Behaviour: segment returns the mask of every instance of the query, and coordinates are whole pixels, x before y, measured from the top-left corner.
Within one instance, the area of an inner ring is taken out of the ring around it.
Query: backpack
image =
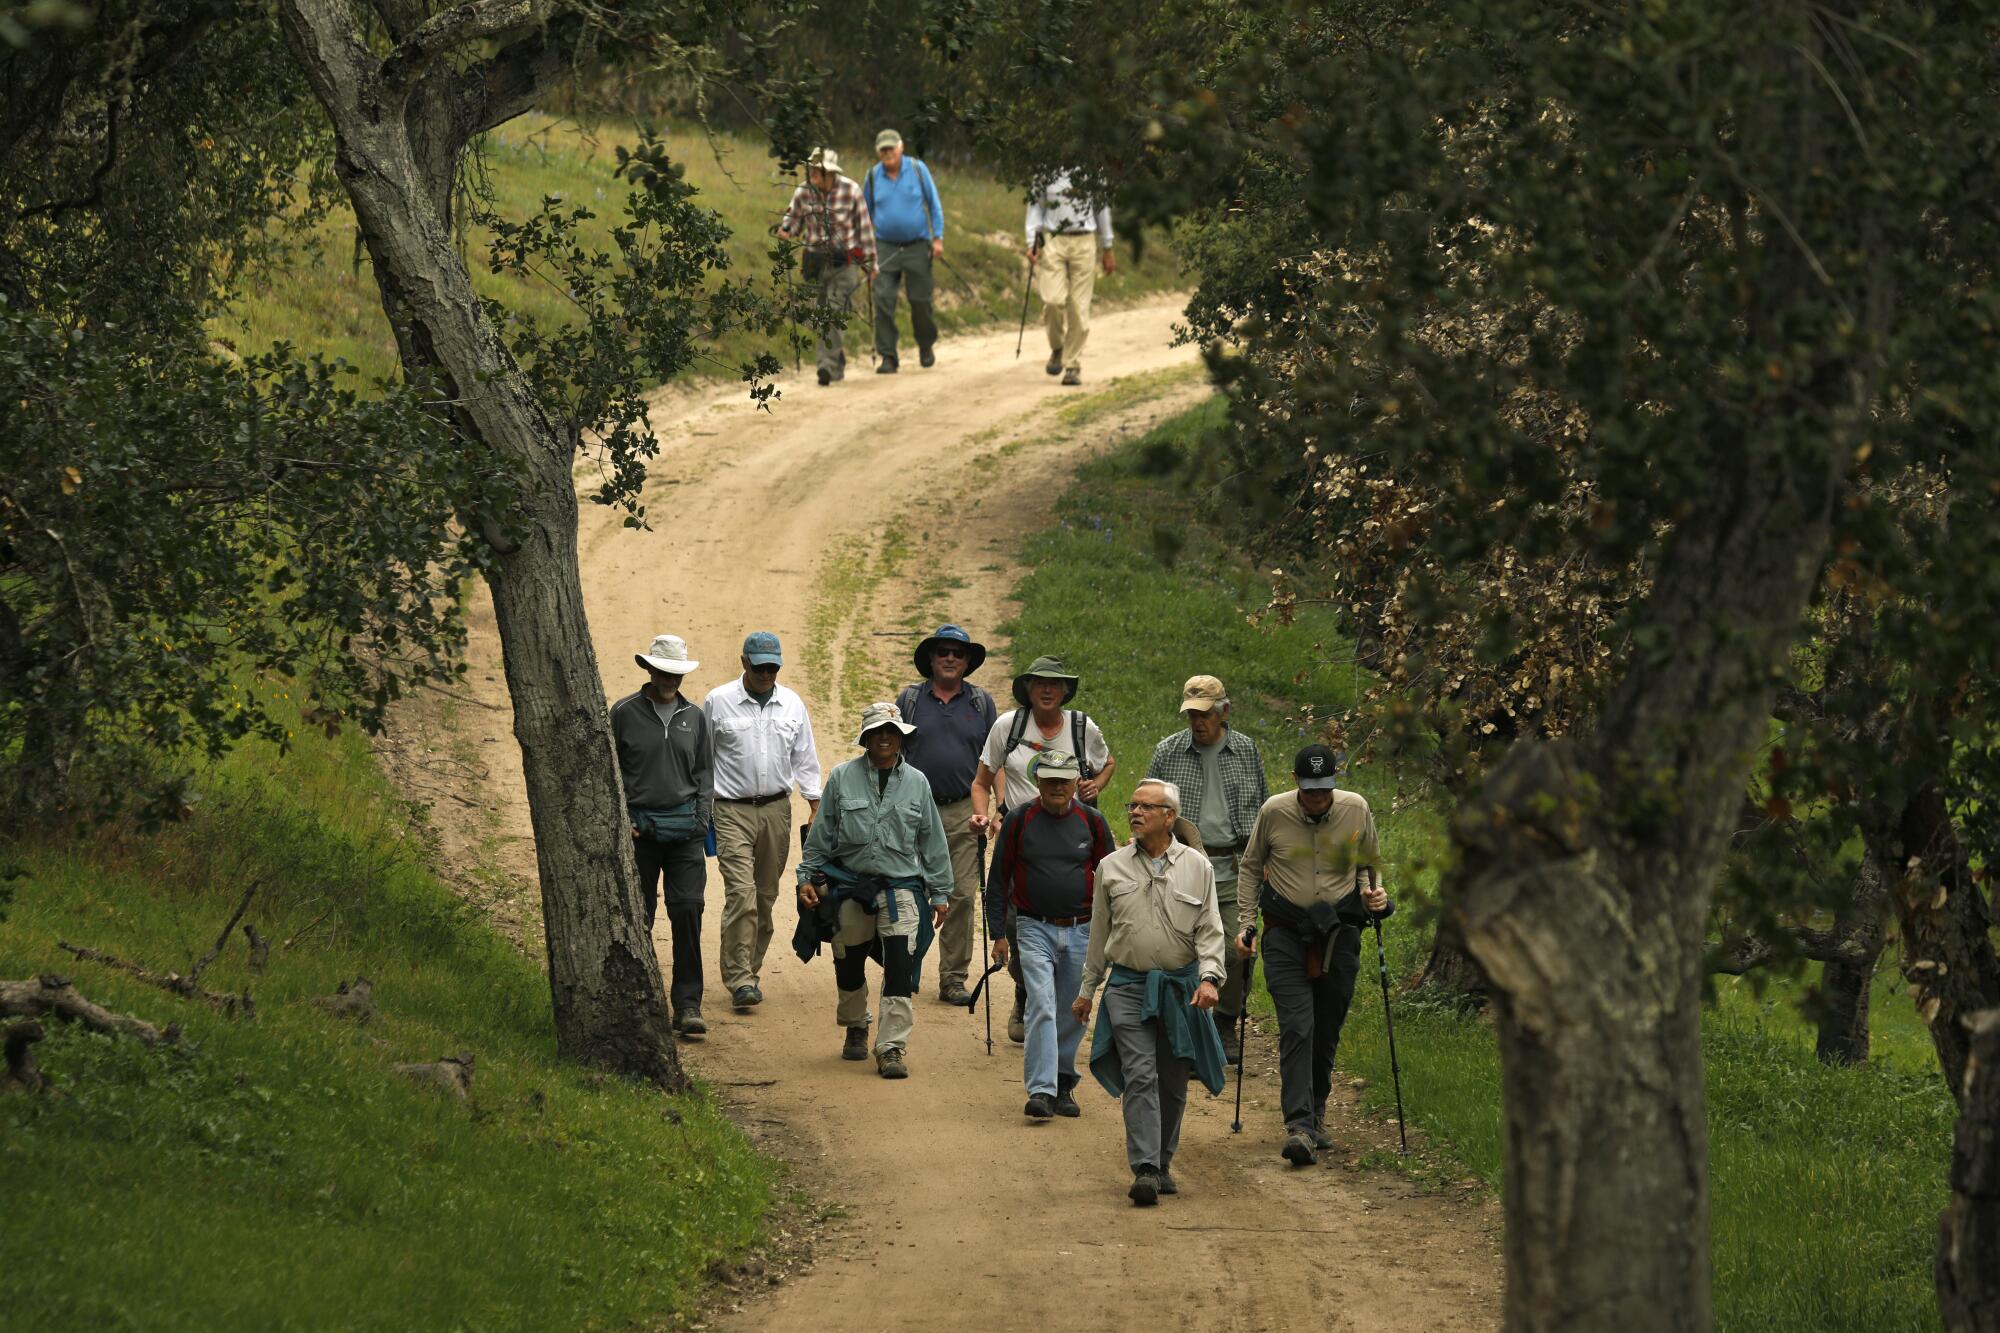
[[[863,186],[864,201],[867,207],[872,225],[876,212],[874,185],[878,175],[884,170],[878,162],[864,175]],[[905,155],[905,163],[914,167],[923,181],[929,183],[931,193],[936,193],[936,188],[924,163],[919,159]],[[927,231],[930,224],[929,207],[926,202],[925,207],[926,225]]]
[[[1087,780],[1095,774],[1086,752],[1086,732],[1089,719],[1081,710],[1070,710],[1073,753],[1079,764],[1082,779]],[[1002,755],[1002,764],[1022,742],[1032,712],[1031,708],[1016,708]]]
[[[973,710],[986,728],[990,729],[997,716],[992,695],[981,687],[968,683],[963,686],[970,694]],[[905,687],[898,696],[896,703],[899,714],[904,722],[914,725],[916,704],[927,682],[917,682]]]

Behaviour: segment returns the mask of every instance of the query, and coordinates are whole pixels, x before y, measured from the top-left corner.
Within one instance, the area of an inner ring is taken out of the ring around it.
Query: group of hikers
[[[876,162],[859,183],[842,173],[838,151],[819,147],[807,157],[805,182],[797,187],[775,230],[780,236],[801,242],[803,278],[817,287],[821,309],[838,316],[817,338],[817,383],[824,387],[844,379],[846,363],[843,330],[846,309],[863,283],[869,284],[877,374],[899,373],[897,316],[899,286],[907,291],[912,329],[922,367],[934,366],[939,333],[935,318],[933,264],[944,262],[944,212],[936,184],[925,162],[906,154],[901,134],[886,128],[875,137]],[[1050,355],[1044,369],[1064,385],[1079,385],[1096,273],[1116,271],[1110,211],[1077,193],[1066,171],[1047,182],[1027,203],[1025,241],[1031,274],[1037,273]]]
[[[784,656],[778,636],[760,630],[743,640],[740,675],[692,704],[681,685],[699,666],[681,637],[662,634],[635,657],[650,679],[611,708],[648,931],[663,900],[670,928],[673,1029],[687,1039],[706,1035],[701,937],[706,854],[716,858],[724,883],[720,971],[733,1008],[746,1013],[762,1003],[761,973],[775,930],[773,910],[789,855],[794,790],[809,807],[795,874],[798,920],[792,944],[804,962],[831,950],[844,1060],[873,1060],[881,1078],[906,1079],[922,964],[936,945],[939,1002],[965,1008],[1003,967],[1015,988],[1007,1035],[1022,1047],[1028,1121],[1079,1116],[1077,1056],[1096,996],[1104,996],[1087,1067],[1123,1108],[1131,1200],[1144,1206],[1179,1191],[1172,1173],[1190,1074],[1219,1094],[1226,1064],[1240,1063],[1245,995],[1260,936],[1267,984],[1278,1015],[1284,1160],[1306,1167],[1331,1143],[1324,1124],[1335,1053],[1359,969],[1360,925],[1391,910],[1379,876],[1374,819],[1364,798],[1339,788],[1339,757],[1316,743],[1294,756],[1295,789],[1270,796],[1258,745],[1230,724],[1231,699],[1214,675],[1189,676],[1178,704],[1183,727],[1159,741],[1126,809],[1132,841],[1120,848],[1096,802],[1117,764],[1097,724],[1073,705],[1081,681],[1058,657],[1040,656],[1013,679],[1008,711],[971,680],[987,653],[962,627],[945,624],[915,646],[916,682],[861,711],[853,742],[861,753],[822,778],[809,711],[778,679]],[[970,990],[976,920],[990,940],[981,976]],[[871,1017],[866,964],[878,967],[879,998]]]

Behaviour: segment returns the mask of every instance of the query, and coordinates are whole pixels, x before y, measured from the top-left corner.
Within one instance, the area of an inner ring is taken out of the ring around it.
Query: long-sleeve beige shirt
[[[1263,880],[1290,903],[1306,909],[1319,902],[1335,903],[1355,891],[1359,868],[1379,866],[1375,824],[1366,799],[1351,791],[1336,791],[1329,814],[1317,824],[1308,820],[1300,807],[1296,790],[1271,797],[1262,806],[1239,861],[1238,935],[1256,924],[1259,896],[1256,886]]]
[[[1089,945],[1079,995],[1092,997],[1114,962],[1136,970],[1178,969],[1198,960],[1200,976],[1219,983],[1225,976],[1223,927],[1220,918],[1213,870],[1206,856],[1176,840],[1168,845],[1159,871],[1136,841],[1100,861],[1093,900]]]

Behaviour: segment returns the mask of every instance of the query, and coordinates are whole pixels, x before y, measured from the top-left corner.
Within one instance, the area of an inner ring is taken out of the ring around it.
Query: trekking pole
[[[1381,915],[1371,914],[1378,955],[1378,970],[1385,1008],[1385,1025],[1391,1062],[1397,1109],[1401,1153],[1406,1156],[1408,1151],[1403,1102],[1400,1087],[1400,1072],[1396,1049],[1390,1003],[1389,984],[1382,938]]]
[[[1233,1133],[1240,1133],[1242,1128],[1241,1108],[1245,1054],[1244,1043],[1247,1035],[1248,1005],[1251,983],[1254,977],[1256,928],[1252,926],[1247,933],[1247,941],[1253,950],[1252,956],[1244,960],[1244,1008],[1238,1019],[1238,1043],[1235,1116],[1231,1127]]]
[[[1033,285],[1034,272],[1040,248],[1038,243],[1030,252],[1029,270],[1025,281],[1019,332],[1017,336],[1017,360],[1021,356],[1024,343],[1026,321],[1030,296]]]
[[[982,960],[990,950],[984,907],[986,888],[986,838],[983,833],[978,836],[977,846],[980,892],[977,907],[979,916]],[[993,1040],[991,1034],[991,994],[989,990],[986,995],[985,1014],[985,1036],[986,1052],[990,1057],[993,1051]]]

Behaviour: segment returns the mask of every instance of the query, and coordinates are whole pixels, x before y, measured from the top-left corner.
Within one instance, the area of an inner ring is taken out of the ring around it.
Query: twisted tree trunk
[[[518,509],[508,515],[468,515],[498,537],[487,577],[492,590],[536,840],[558,1044],[564,1057],[680,1088],[686,1084],[672,1041],[657,959],[643,922],[602,683],[587,627],[577,559],[577,503],[571,476],[576,436],[532,395],[486,315],[452,242],[449,196],[469,138],[526,110],[563,66],[544,25],[544,7],[529,0],[491,0],[428,13],[408,0],[378,0],[373,6],[397,44],[385,59],[371,52],[343,0],[284,0],[279,9],[290,42],[337,134],[336,164],[368,249],[407,373],[442,386],[461,434],[506,461],[519,476]],[[461,69],[456,62],[496,45],[498,51]]]
[[[2000,1333],[2000,1007],[1968,1015],[1961,1024],[1967,1040],[1965,1089],[1955,1136],[1951,1173],[1952,1199],[1941,1219],[1935,1278],[1943,1321],[1953,1333]]]

